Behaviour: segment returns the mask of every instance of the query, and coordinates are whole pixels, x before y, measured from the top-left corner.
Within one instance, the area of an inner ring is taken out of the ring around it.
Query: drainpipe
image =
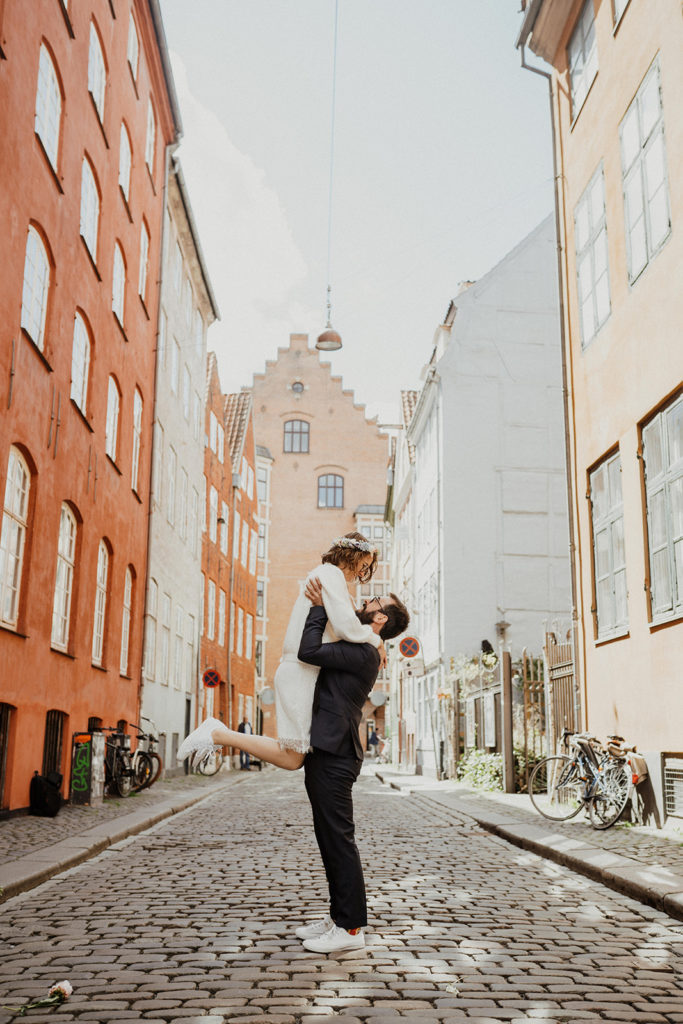
[[[576,573],[576,543],[573,512],[574,504],[574,494],[570,440],[569,392],[566,349],[565,311],[562,285],[564,275],[562,257],[562,245],[560,209],[560,176],[557,163],[557,137],[551,74],[528,64],[525,58],[525,46],[523,41],[519,46],[521,57],[521,65],[524,69],[543,77],[548,81],[548,87],[552,141],[555,220],[557,255],[558,294],[560,318],[561,356],[564,423],[565,435],[565,468],[566,472],[570,562],[572,641],[574,657],[574,708],[577,727],[581,728],[580,670],[578,651],[577,580]]]

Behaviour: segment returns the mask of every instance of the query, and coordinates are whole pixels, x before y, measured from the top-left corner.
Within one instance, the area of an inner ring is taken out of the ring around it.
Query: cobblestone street
[[[29,1011],[29,1020],[187,1022],[201,1017],[205,1023],[311,1024],[340,1015],[346,1024],[407,1018],[412,1021],[556,1021],[683,1022],[683,928],[679,922],[490,835],[462,813],[384,786],[365,774],[356,787],[356,821],[368,888],[370,919],[367,949],[329,958],[304,951],[293,930],[304,919],[325,912],[325,885],[300,774],[271,771],[244,777],[238,785],[10,901],[0,907],[0,1003],[11,1006],[44,995],[51,984],[67,977],[75,994],[58,1011]]]

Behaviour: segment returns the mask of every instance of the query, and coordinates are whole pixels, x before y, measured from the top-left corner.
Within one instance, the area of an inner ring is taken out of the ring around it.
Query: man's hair
[[[379,634],[383,641],[394,638],[406,630],[410,621],[410,616],[406,607],[394,593],[390,593],[389,596],[393,603],[385,606],[382,610],[387,617],[387,621],[382,627]]]

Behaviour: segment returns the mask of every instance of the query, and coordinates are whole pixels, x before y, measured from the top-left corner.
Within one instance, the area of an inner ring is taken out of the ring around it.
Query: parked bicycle
[[[192,767],[195,772],[207,776],[213,776],[219,771],[223,763],[223,755],[221,750],[209,750],[193,762]]]
[[[155,749],[159,738],[154,734],[158,731],[152,721],[141,715],[141,720],[146,722],[151,726],[153,731],[145,732],[140,725],[133,723],[133,727],[137,730],[137,738],[138,742],[136,750],[132,756],[133,777],[135,790],[138,791],[150,787],[159,777],[163,767],[162,759]]]
[[[105,741],[105,783],[111,793],[113,789],[122,797],[128,796],[133,788],[133,771],[130,750],[130,736],[123,732],[118,731],[115,727],[106,727],[101,730],[108,734]]]
[[[534,768],[529,779],[529,793],[533,806],[546,818],[556,821],[564,821],[573,818],[583,809],[587,811],[592,827],[605,830],[618,820],[631,796],[633,785],[637,783],[638,776],[631,766],[629,758],[636,751],[625,746],[622,737],[610,736],[606,747],[590,733],[576,733],[564,728],[560,743],[569,753],[560,753],[542,760]]]

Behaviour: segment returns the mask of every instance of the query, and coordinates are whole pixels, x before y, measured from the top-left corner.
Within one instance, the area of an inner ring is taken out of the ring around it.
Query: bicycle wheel
[[[197,765],[197,771],[206,776],[211,776],[216,774],[222,765],[223,761],[223,756],[220,750],[218,751],[210,751],[202,758]]]
[[[622,813],[629,799],[631,792],[631,777],[628,765],[618,763],[614,763],[607,766],[600,774],[597,786],[589,807],[590,820],[593,827],[600,830],[608,828],[616,822]]]
[[[129,795],[133,787],[133,771],[131,765],[130,755],[124,751],[117,750],[113,768],[113,784],[118,793],[121,797],[125,797]]]
[[[152,773],[150,777],[143,787],[144,788],[148,788],[156,782],[162,772],[163,766],[162,760],[159,754],[154,751],[148,751],[147,753],[152,762]]]
[[[149,785],[154,772],[154,765],[152,759],[146,751],[137,750],[133,759],[133,766],[134,770],[133,779],[133,786],[135,790],[141,790]]]
[[[578,773],[578,767],[574,760],[565,755],[558,755],[544,759],[538,763],[533,770],[529,779],[529,794],[533,805],[537,811],[550,820],[560,821],[569,820],[579,813],[583,806],[582,794],[585,784]]]

